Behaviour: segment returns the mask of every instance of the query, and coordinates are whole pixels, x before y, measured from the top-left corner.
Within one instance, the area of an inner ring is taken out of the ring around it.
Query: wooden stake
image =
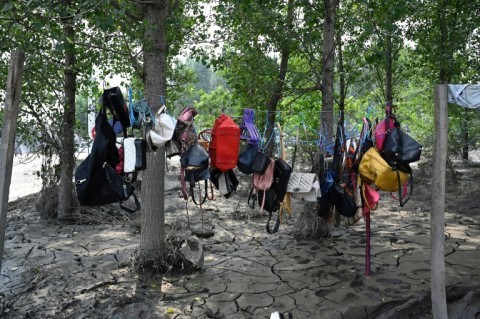
[[[4,112],[4,117],[0,147],[0,272],[3,259],[4,242],[5,238],[8,205],[9,191],[11,181],[15,141],[18,113],[21,91],[21,87],[24,64],[25,56],[23,51],[17,50],[13,50],[11,56],[6,86],[6,95]]]
[[[431,290],[432,310],[433,318],[438,319],[448,319],[447,311],[445,285],[445,259],[444,255],[445,251],[445,226],[444,221],[445,199],[446,168],[448,140],[448,113],[447,102],[448,96],[447,85],[444,84],[436,86],[434,95],[435,101],[435,133],[436,139],[434,149],[434,156],[432,180],[431,227],[430,241],[431,245]]]

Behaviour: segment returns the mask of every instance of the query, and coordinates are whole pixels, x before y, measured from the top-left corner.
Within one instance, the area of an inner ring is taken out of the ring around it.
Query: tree
[[[145,95],[149,106],[154,113],[161,107],[159,96],[166,96],[166,67],[168,48],[166,38],[167,32],[168,0],[156,0],[142,6],[145,13],[144,24],[144,36],[143,41],[145,85]],[[162,147],[155,152],[147,154],[147,166],[142,183],[143,195],[145,199],[142,206],[142,224],[140,250],[143,257],[149,260],[157,260],[163,258],[165,233],[164,226],[164,195],[165,155],[165,149]]]

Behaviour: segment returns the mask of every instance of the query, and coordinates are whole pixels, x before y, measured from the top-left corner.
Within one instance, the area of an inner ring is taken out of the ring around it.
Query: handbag
[[[414,162],[419,160],[421,155],[422,147],[419,143],[399,128],[393,128],[387,135],[385,139],[384,146],[382,154],[387,163],[391,166],[397,168],[401,170],[405,170],[405,168],[409,163]]]
[[[394,128],[397,122],[394,118],[394,115],[387,115],[387,117],[379,123],[376,126],[374,131],[375,141],[375,145],[378,151],[381,152],[383,151],[384,144],[386,137],[388,134],[390,130]]]
[[[244,151],[240,154],[238,158],[237,165],[238,169],[243,173],[247,175],[252,174],[252,164],[257,153],[258,149],[258,145],[256,144],[247,144],[247,145]]]
[[[167,113],[166,112],[166,106],[162,106],[158,111],[155,117],[155,123],[152,128],[152,129],[147,132],[146,135],[147,142],[152,144],[155,147],[159,147],[163,146],[172,139],[175,129],[177,120]]]
[[[338,210],[340,214],[346,217],[354,217],[355,213],[358,208],[355,203],[355,198],[354,200],[353,192],[349,189],[345,183],[337,183],[328,191],[328,200],[330,204],[335,205],[336,209]]]
[[[252,172],[262,174],[264,174],[270,162],[270,157],[265,153],[261,151],[257,151],[253,160],[251,167]]]
[[[384,191],[395,192],[399,190],[400,186],[404,184],[409,178],[409,174],[403,171],[393,169],[385,160],[375,148],[370,148],[363,156],[359,166],[359,174],[363,181],[368,184],[375,184],[376,187]]]
[[[319,182],[315,173],[308,173],[292,172],[287,186],[287,192],[291,193],[291,198],[302,201],[317,202],[320,197],[321,199],[321,190]]]
[[[362,200],[364,211],[364,213],[368,213],[373,210],[377,209],[379,200],[380,200],[380,194],[374,189],[369,185],[367,184],[362,183],[361,189],[362,193]]]
[[[146,144],[145,140],[131,137],[124,139],[123,143],[124,151],[124,170],[123,168],[124,173],[132,173],[136,171],[141,171],[146,169]]]
[[[288,184],[292,171],[291,166],[282,159],[279,158],[275,160],[274,171],[274,179],[271,187],[274,191],[276,195],[278,202],[282,202],[284,200],[287,189]]]
[[[208,187],[207,182],[210,177],[209,164],[209,158],[208,154],[202,146],[196,142],[182,155],[180,160],[181,166],[181,177],[182,193],[185,200],[187,200],[189,195],[187,191],[186,182],[190,182],[190,192],[193,202],[198,205],[195,199],[194,191],[195,183],[204,180],[205,182],[205,195],[199,204],[203,204],[206,200]]]
[[[255,198],[257,197],[254,191],[265,191],[270,189],[272,185],[274,173],[275,161],[269,158],[269,163],[264,173],[264,174],[257,173],[253,172],[253,187],[250,192],[248,199],[248,203],[251,208],[255,208],[254,207]],[[260,212],[262,212],[265,204],[265,196],[262,196],[262,198],[258,197],[258,199],[260,206]]]

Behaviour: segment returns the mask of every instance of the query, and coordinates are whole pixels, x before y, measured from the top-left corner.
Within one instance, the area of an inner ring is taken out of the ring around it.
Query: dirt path
[[[417,172],[415,191],[410,202],[402,209],[384,193],[381,199],[380,208],[372,214],[372,277],[365,278],[365,229],[363,220],[351,227],[332,229],[330,238],[314,241],[296,241],[291,235],[294,224],[301,212],[302,205],[296,205],[292,218],[282,225],[278,234],[270,235],[265,232],[266,216],[259,216],[246,205],[246,184],[230,199],[219,198],[204,205],[206,222],[214,227],[214,236],[204,240],[205,262],[201,270],[190,275],[141,278],[131,270],[131,256],[139,242],[139,216],[124,216],[112,209],[112,221],[93,225],[62,225],[41,220],[33,207],[35,195],[11,204],[5,249],[6,253],[0,278],[0,314],[6,318],[269,318],[272,311],[291,312],[297,318],[431,318],[428,299],[430,284],[429,243],[430,183],[427,173]],[[458,182],[447,184],[446,233],[446,278],[450,300],[449,308],[450,318],[473,318],[480,313],[480,221],[480,201],[478,179],[474,173],[478,166],[458,167]],[[188,233],[184,200],[177,197],[179,184],[174,175],[166,184],[166,223],[178,233]],[[191,222],[196,226],[201,225],[199,209],[189,202]]]

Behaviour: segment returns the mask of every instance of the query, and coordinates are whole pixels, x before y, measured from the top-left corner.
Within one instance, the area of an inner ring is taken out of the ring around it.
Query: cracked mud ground
[[[41,220],[33,207],[35,195],[25,198],[22,205],[10,205],[4,260],[0,277],[0,317],[8,318],[269,318],[272,311],[291,312],[295,318],[431,318],[429,300],[430,278],[429,248],[430,178],[417,172],[414,194],[410,202],[402,209],[384,193],[381,198],[380,208],[372,214],[372,277],[365,278],[365,225],[363,220],[351,227],[332,228],[330,238],[313,241],[296,241],[290,234],[303,206],[297,204],[291,219],[281,226],[278,234],[270,235],[265,232],[266,216],[258,216],[246,206],[246,184],[229,200],[218,197],[204,205],[206,221],[214,227],[214,237],[200,239],[204,245],[205,263],[200,271],[185,276],[167,276],[145,279],[130,271],[132,253],[139,244],[138,222],[134,219],[96,225],[63,225]],[[477,166],[458,170],[458,182],[447,184],[446,227],[445,234],[446,252],[446,281],[450,318],[478,318],[480,305],[480,205]],[[177,197],[179,184],[173,176],[166,184],[166,223],[172,225],[186,219],[184,200]],[[200,210],[189,202],[190,221],[200,226]]]

